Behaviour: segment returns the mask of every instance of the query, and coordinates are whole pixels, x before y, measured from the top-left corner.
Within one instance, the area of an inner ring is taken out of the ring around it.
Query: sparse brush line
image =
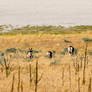
[[[72,27],[70,26],[71,27],[59,26],[60,25],[56,26],[49,25],[47,26],[48,25],[42,26],[33,26],[29,25],[31,26],[24,26],[26,27],[23,26],[19,28],[14,28],[11,30],[7,32],[4,32],[4,30],[2,28],[0,34],[2,36],[6,35],[4,36],[9,36],[7,35],[11,36],[21,34],[22,35],[35,34],[35,35],[38,34],[79,34],[83,32],[83,33],[90,30],[90,33],[92,31],[92,27],[88,25],[89,26],[84,25],[80,26],[74,26]],[[3,25],[0,26],[3,28]],[[9,27],[6,28],[6,29],[7,30]],[[6,24],[5,26],[7,26]],[[71,31],[68,31],[69,30]]]

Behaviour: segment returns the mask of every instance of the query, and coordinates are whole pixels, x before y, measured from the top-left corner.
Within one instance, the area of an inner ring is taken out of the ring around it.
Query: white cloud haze
[[[91,26],[92,22],[92,0],[0,0],[0,24],[6,24],[25,25],[29,24],[34,25],[74,25],[87,24],[85,25],[90,24]]]

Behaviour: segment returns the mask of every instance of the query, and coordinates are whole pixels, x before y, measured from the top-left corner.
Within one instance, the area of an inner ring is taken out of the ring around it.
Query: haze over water
[[[92,0],[0,0],[0,24],[4,24],[21,25],[61,25],[65,26],[82,25],[92,25]]]

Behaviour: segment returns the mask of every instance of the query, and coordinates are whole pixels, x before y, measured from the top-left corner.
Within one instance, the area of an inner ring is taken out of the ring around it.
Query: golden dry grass
[[[64,39],[72,41],[72,45],[74,45],[74,47],[78,48],[82,48],[83,44],[84,45],[81,39],[84,37],[89,37],[90,39],[92,35],[89,33],[85,33],[83,34],[72,34],[56,35],[48,35],[50,34],[46,35],[45,34],[43,35],[25,35],[9,36],[0,36],[0,49],[3,50],[7,48],[15,47],[24,49],[26,48],[33,47],[35,49],[47,50],[49,49],[58,50],[58,51],[65,47],[66,47],[70,44],[65,44],[63,41]],[[79,43],[81,44],[78,44]]]
[[[44,58],[44,54],[41,54],[39,60],[38,58],[39,70],[39,79],[42,73],[43,74],[41,79],[38,84],[38,92],[78,92],[78,75],[80,78],[80,92],[88,92],[88,86],[90,77],[92,77],[92,56],[89,56],[89,62],[86,69],[86,84],[84,85],[82,84],[83,76],[83,68],[79,70],[79,75],[77,74],[75,74],[75,70],[73,66],[73,60],[76,61],[76,56],[70,57],[72,56],[66,55],[56,55],[56,58],[54,58],[51,60],[45,57]],[[49,50],[55,50],[58,52],[62,51],[65,48],[70,45],[72,45],[80,50],[80,53],[83,53],[85,47],[85,43],[81,40],[83,37],[87,37],[91,38],[92,36],[92,35],[88,33],[86,34],[78,34],[60,35],[26,35],[8,36],[0,36],[0,50],[5,50],[6,48],[10,48],[14,47],[16,48],[27,49],[30,47],[31,47],[38,50],[39,49],[45,52]],[[31,62],[26,62],[23,59],[9,58],[9,60],[12,66],[11,73],[7,79],[5,75],[5,69],[2,73],[2,71],[0,71],[0,92],[10,92],[12,85],[12,78],[14,73],[15,75],[15,81],[14,88],[14,92],[17,92],[18,76],[18,69],[19,65],[21,68],[21,72],[20,77],[21,77],[21,81],[23,81],[23,92],[34,92],[34,88],[35,70],[35,65],[36,59],[32,59],[34,60]],[[29,74],[29,64],[31,63],[32,67],[32,76],[33,82],[32,80],[31,88],[30,86],[29,79],[30,81]],[[71,87],[70,89],[69,74],[69,66],[70,64],[71,74]],[[64,39],[69,40],[73,43],[70,44],[64,43]],[[58,64],[54,64],[50,66],[50,62],[56,61],[55,60],[60,63]],[[90,42],[88,48],[88,49],[92,50],[92,45]],[[62,73],[62,72],[64,68],[64,77],[62,82]],[[64,82],[64,85],[61,84]],[[79,61],[80,61],[79,57],[78,60]],[[1,65],[0,67],[1,69]]]

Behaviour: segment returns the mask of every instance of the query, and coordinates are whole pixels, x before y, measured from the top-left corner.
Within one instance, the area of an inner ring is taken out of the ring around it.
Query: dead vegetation
[[[92,75],[92,62],[91,60],[92,56],[88,54],[88,50],[91,49],[91,43],[87,44],[83,43],[78,46],[77,43],[76,44],[76,48],[80,49],[79,53],[76,55],[72,56],[72,57],[67,54],[64,55],[57,53],[53,59],[49,59],[43,55],[41,54],[35,54],[36,58],[31,61],[27,61],[21,58],[10,57],[10,55],[5,58],[5,62],[0,66],[0,92],[91,92],[92,88],[91,89]],[[70,44],[69,42],[69,44],[65,45],[67,44],[61,45],[60,44],[61,47],[53,47],[54,49],[55,50],[58,52],[57,48],[58,49],[63,48],[67,46]],[[60,36],[57,37],[59,38],[54,39],[52,44],[58,43],[59,42]],[[74,42],[75,45],[75,42],[80,42],[80,40],[77,38],[75,39],[78,40]],[[51,41],[54,36],[52,36],[48,42]],[[73,37],[72,35],[72,39],[70,38],[71,41],[75,41],[73,39],[74,35]],[[45,52],[44,47],[41,47],[44,52]],[[50,49],[49,46],[47,46],[47,49]],[[51,65],[50,65],[52,62],[56,62]],[[37,49],[34,44],[33,42],[34,48],[36,48]],[[66,38],[67,38],[71,36],[66,36]],[[42,42],[40,42],[40,44],[41,46]],[[15,55],[19,53],[15,53],[14,55]],[[82,35],[81,39],[83,37]],[[62,39],[60,40],[64,39],[61,37]],[[41,40],[45,41],[43,39]],[[5,48],[4,46],[3,50]],[[42,38],[44,37],[40,37]],[[25,39],[27,39],[26,37]],[[58,65],[57,63],[58,61]]]

